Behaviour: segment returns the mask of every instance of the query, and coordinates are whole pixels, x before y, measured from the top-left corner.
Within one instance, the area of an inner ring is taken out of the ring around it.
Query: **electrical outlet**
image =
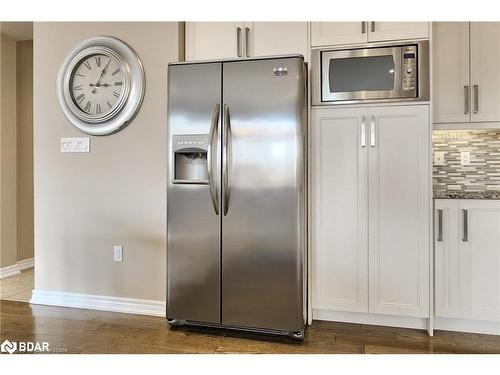
[[[461,164],[462,166],[466,166],[470,165],[470,152],[468,151],[462,151],[461,154]]]
[[[443,151],[438,151],[434,152],[434,165],[437,166],[444,166],[445,164],[445,152]]]
[[[120,245],[116,246],[113,246],[114,261],[117,262],[122,262],[123,258],[123,247]]]

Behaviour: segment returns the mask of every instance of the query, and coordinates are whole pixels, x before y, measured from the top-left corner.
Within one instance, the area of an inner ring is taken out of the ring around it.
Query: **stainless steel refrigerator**
[[[270,58],[184,63],[173,63],[168,66],[168,165],[167,200],[167,320],[172,325],[193,324],[283,334],[299,339],[303,337],[306,315],[306,206],[307,72],[302,56],[282,56]]]

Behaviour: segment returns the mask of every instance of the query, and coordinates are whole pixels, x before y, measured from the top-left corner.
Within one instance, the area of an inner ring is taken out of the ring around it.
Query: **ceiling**
[[[1,33],[6,35],[12,38],[17,41],[28,40],[33,39],[33,22],[1,22],[0,27]]]

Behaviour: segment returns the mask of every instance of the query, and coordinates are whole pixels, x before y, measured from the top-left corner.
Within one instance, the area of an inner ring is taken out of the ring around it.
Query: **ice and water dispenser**
[[[207,149],[208,135],[200,134],[190,135],[174,135],[172,140],[173,158],[174,167],[173,180],[173,184],[208,184],[207,155]]]

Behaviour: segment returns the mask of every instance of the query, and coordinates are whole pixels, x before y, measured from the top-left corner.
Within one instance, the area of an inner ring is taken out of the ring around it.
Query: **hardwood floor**
[[[284,338],[221,330],[189,327],[169,328],[164,318],[88,310],[35,305],[14,301],[0,301],[0,343],[7,339],[14,341],[48,341],[51,351],[65,353],[292,353],[482,353],[500,353],[500,336],[437,331],[434,338],[430,338],[425,331],[365,325],[316,321],[307,329],[304,341],[300,343]]]
[[[32,295],[32,291],[34,288],[34,268],[21,271],[21,274],[4,279],[0,280],[0,300],[11,300],[24,302],[28,302]]]

